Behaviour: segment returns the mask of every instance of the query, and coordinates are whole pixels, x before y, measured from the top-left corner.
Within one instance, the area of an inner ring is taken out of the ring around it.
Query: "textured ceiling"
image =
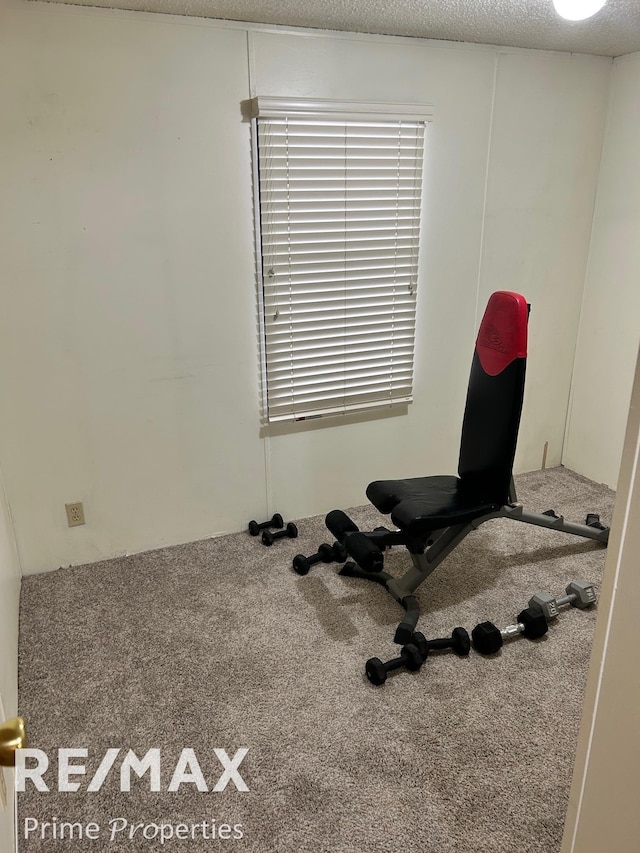
[[[75,5],[94,6],[263,23],[356,32],[409,36],[541,49],[558,50],[615,56],[640,50],[640,0],[609,0],[604,8],[591,19],[579,22],[565,21],[556,14],[551,0],[75,0]]]

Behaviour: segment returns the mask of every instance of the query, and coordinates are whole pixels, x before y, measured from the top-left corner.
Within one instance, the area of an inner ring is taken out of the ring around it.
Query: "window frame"
[[[260,358],[260,371],[261,423],[264,428],[294,424],[310,420],[340,418],[352,414],[374,413],[394,407],[407,405],[412,400],[380,401],[365,403],[362,407],[350,406],[341,411],[334,411],[318,414],[269,418],[269,401],[267,343],[262,216],[261,212],[258,125],[258,120],[271,118],[312,119],[346,121],[410,121],[424,123],[421,170],[420,203],[417,210],[418,224],[418,246],[416,252],[416,307],[414,311],[414,328],[417,305],[417,279],[419,275],[424,180],[425,151],[428,125],[433,119],[433,106],[424,104],[323,100],[300,98],[289,98],[257,96],[246,102],[246,114],[251,122],[251,145],[253,168],[253,196],[255,235],[256,267],[258,296],[258,323]],[[412,340],[411,387],[413,392],[413,377],[415,360],[415,334]]]

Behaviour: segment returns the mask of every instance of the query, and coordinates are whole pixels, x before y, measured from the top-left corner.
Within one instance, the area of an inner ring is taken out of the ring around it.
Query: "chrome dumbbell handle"
[[[508,626],[500,631],[500,632],[504,640],[518,635],[523,633],[526,627],[521,623],[516,623],[516,624]]]

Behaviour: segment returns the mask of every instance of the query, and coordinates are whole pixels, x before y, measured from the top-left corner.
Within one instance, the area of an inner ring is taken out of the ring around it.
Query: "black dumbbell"
[[[399,656],[385,663],[376,657],[367,660],[365,668],[367,677],[372,684],[377,685],[382,685],[386,680],[389,673],[404,666],[411,671],[417,671],[422,665],[424,659],[417,646],[412,643],[403,646]]]
[[[248,530],[251,536],[259,536],[260,531],[270,527],[281,528],[285,525],[282,517],[279,513],[275,513],[270,521],[266,521],[262,523],[258,523],[254,520],[250,521],[248,525]]]
[[[498,651],[502,646],[505,640],[521,634],[530,639],[536,639],[547,633],[548,625],[545,615],[538,606],[530,606],[518,614],[516,624],[501,629],[491,622],[487,621],[479,624],[472,630],[472,641],[474,649],[484,655],[489,655]]]
[[[329,563],[332,562],[345,562],[347,558],[346,550],[338,541],[331,545],[324,543],[319,546],[317,553],[308,557],[300,554],[294,557],[293,562],[293,569],[300,575],[306,575],[309,571],[311,566],[319,562]]]
[[[289,522],[284,530],[274,533],[268,530],[264,530],[262,533],[262,543],[267,546],[271,546],[275,541],[285,537],[292,538],[297,538],[298,534],[298,530],[296,526],[293,522]]]
[[[461,627],[457,627],[453,629],[451,637],[443,638],[427,639],[420,631],[414,632],[412,639],[412,643],[417,646],[424,659],[432,651],[451,648],[457,656],[467,656],[470,650],[471,642],[469,635],[465,628]]]

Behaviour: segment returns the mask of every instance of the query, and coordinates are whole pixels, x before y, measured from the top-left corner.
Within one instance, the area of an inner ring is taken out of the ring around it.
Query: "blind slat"
[[[298,324],[283,326],[267,333],[267,345],[271,339],[297,341],[303,342],[317,339],[320,335],[330,340],[333,337],[341,337],[346,342],[352,337],[357,337],[358,333],[368,334],[375,332],[391,335],[394,331],[413,331],[413,318],[408,318],[394,322],[386,319],[378,319],[370,320],[358,318],[351,321],[348,337],[344,331],[344,323],[332,323],[320,315],[313,323],[309,322],[302,324],[297,328]]]
[[[321,357],[323,352],[330,354],[334,352],[344,356],[344,347],[337,344],[333,347],[328,343],[312,340],[296,342],[295,353],[291,341],[271,341],[270,350],[272,357],[276,358],[282,353],[288,353],[292,359],[298,355],[301,359]],[[380,335],[372,334],[364,334],[358,339],[350,338],[349,347],[349,352],[379,352],[386,340],[384,332]],[[403,335],[399,334],[394,335],[394,345],[408,345],[413,346],[413,329]]]
[[[281,362],[273,361],[268,374],[276,378],[292,371],[296,375],[313,375],[325,372],[330,372],[336,369],[344,370],[344,362],[339,353],[332,357],[325,354],[321,360],[316,360],[299,356],[294,359]],[[382,366],[386,369],[389,363],[389,358],[387,354],[381,357],[376,353],[369,352],[364,354],[352,354],[349,365],[356,369]],[[403,359],[410,363],[411,357],[411,348],[407,346],[402,348],[396,346],[393,351],[393,360]],[[293,363],[296,369],[291,369]]]

